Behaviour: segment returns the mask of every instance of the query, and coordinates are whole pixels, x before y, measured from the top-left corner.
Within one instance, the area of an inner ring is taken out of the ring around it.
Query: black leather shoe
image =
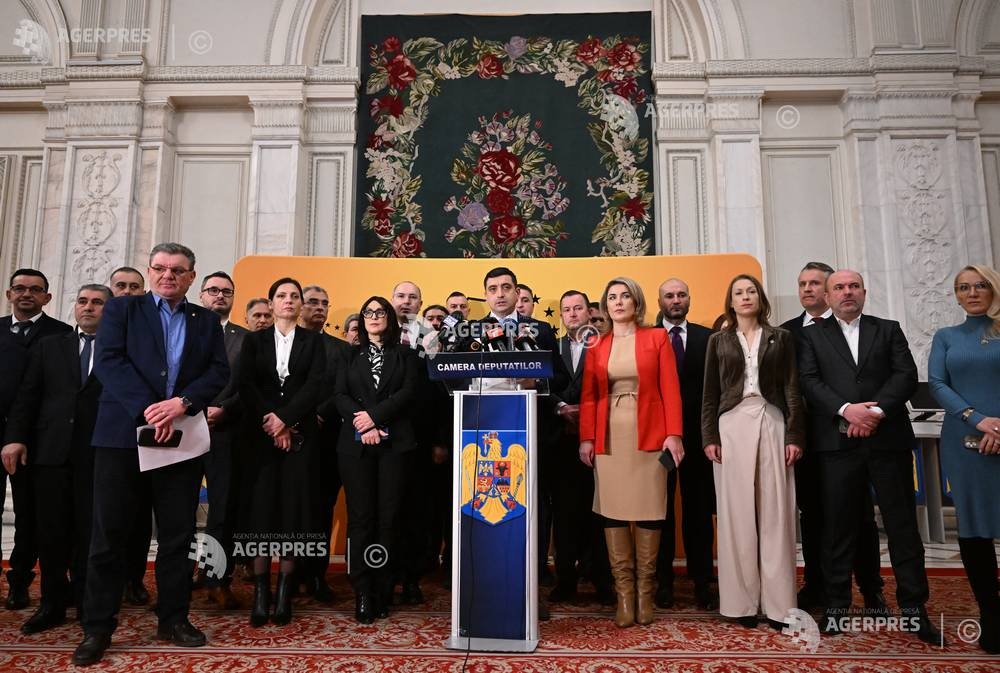
[[[400,600],[402,604],[409,605],[416,605],[424,603],[424,597],[418,583],[414,582],[405,582],[402,586]]]
[[[111,638],[110,634],[87,634],[81,643],[76,648],[72,657],[72,663],[77,666],[89,666],[101,661],[105,652],[111,644]]]
[[[908,629],[922,641],[929,644],[943,648],[947,645],[946,641],[942,633],[933,624],[927,613],[926,608],[922,607],[918,608],[901,608],[901,616],[909,619]],[[918,620],[918,629],[912,629],[914,620]]]
[[[261,575],[256,576],[254,588],[253,602],[251,610],[250,621],[251,626],[256,627],[262,626],[268,622],[270,614],[271,596],[270,579],[270,575],[266,573]]]
[[[549,593],[548,598],[549,602],[556,603],[567,603],[575,601],[578,596],[577,590],[575,586],[568,584],[558,583]]]
[[[277,580],[277,584],[275,598],[275,605],[272,623],[279,625],[287,625],[291,620],[292,615],[291,606],[291,591],[294,581],[292,574],[279,573]]]
[[[126,583],[123,598],[124,602],[130,605],[137,606],[144,606],[150,601],[150,595],[141,580],[137,581],[130,581]]]
[[[817,609],[825,606],[826,600],[823,590],[807,583],[797,594],[797,605],[799,609],[806,611]]]
[[[994,611],[985,610],[980,613],[981,634],[978,643],[981,649],[989,654],[1000,654],[1000,610]]]
[[[695,603],[700,609],[708,611],[716,611],[719,607],[718,598],[709,584],[697,584],[694,591]]]
[[[374,597],[374,617],[377,619],[386,619],[389,615],[389,607],[393,599],[393,588],[389,588],[384,590],[375,592]]]
[[[309,579],[307,583],[308,587],[308,592],[316,601],[326,604],[333,603],[336,596],[326,581],[325,577],[320,576],[316,576]]]
[[[43,603],[35,612],[21,627],[21,633],[27,635],[36,634],[63,624],[66,620],[65,608],[59,610],[54,606]]]
[[[372,624],[375,620],[375,612],[374,597],[369,593],[359,593],[356,595],[355,614],[355,619],[362,624]]]
[[[207,641],[204,633],[193,626],[187,619],[172,625],[159,625],[156,636],[159,641],[168,641],[175,645],[183,647],[200,647],[205,645]]]
[[[891,612],[888,607],[883,593],[880,591],[863,594],[864,604],[864,608],[866,615],[881,617],[887,617],[891,616]]]
[[[5,606],[7,610],[18,610],[26,608],[29,604],[29,600],[28,585],[17,584],[10,586],[8,595],[6,601]]]
[[[780,632],[786,627],[786,623],[769,618],[765,618],[768,624],[773,630]]]
[[[656,606],[662,609],[668,609],[673,607],[674,601],[673,583],[662,582],[658,587],[654,598],[654,602]]]
[[[746,628],[752,629],[756,628],[758,624],[758,620],[757,616],[744,616],[735,618],[736,623]]]

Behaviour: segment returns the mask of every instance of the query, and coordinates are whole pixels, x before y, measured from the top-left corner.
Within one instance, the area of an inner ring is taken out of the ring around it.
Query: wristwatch
[[[964,421],[968,421],[971,416],[974,412],[974,407],[969,407],[962,411],[961,418]]]
[[[193,403],[188,397],[184,396],[186,397],[181,397],[181,401],[184,408],[186,409],[192,406]]]

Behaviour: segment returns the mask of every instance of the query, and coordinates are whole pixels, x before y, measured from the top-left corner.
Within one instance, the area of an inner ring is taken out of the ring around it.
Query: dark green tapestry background
[[[359,112],[357,213],[354,253],[359,256],[497,257],[582,256],[653,252],[651,130],[650,13],[500,16],[362,16],[362,103]],[[626,131],[628,114],[615,117],[625,102],[639,128]]]

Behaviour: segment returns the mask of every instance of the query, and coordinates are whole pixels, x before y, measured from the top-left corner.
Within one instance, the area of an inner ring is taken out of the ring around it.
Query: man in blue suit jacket
[[[94,372],[103,386],[92,443],[95,448],[94,523],[88,566],[82,624],[85,636],[72,657],[75,665],[89,665],[101,660],[115,630],[125,581],[123,568],[132,516],[143,482],[140,478],[137,445],[137,427],[149,424],[155,427],[156,440],[163,443],[173,435],[175,418],[202,413],[229,381],[229,369],[220,322],[215,314],[184,299],[195,277],[195,258],[190,249],[176,243],[163,243],[151,250],[148,274],[151,291],[145,295],[114,298],[106,305],[96,341]],[[148,472],[158,529],[158,550],[156,560],[158,639],[189,647],[205,645],[205,635],[188,622],[191,585],[191,566],[188,555],[194,535],[202,466],[200,456]]]

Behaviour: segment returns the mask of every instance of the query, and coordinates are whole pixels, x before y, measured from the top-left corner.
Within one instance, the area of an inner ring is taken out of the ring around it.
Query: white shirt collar
[[[848,322],[843,320],[838,317],[837,320],[838,323],[841,327],[841,329],[850,329],[852,330],[858,327],[862,314],[858,314],[860,315],[852,321]]]
[[[803,318],[802,326],[805,327],[814,324],[814,317],[807,312],[805,312]],[[825,320],[830,318],[833,314],[832,308],[828,307],[826,311],[820,316]]]
[[[675,325],[665,318],[663,322],[663,326],[669,333],[675,326],[680,327],[681,333],[685,334],[688,330],[688,322],[685,318],[679,325]]]

